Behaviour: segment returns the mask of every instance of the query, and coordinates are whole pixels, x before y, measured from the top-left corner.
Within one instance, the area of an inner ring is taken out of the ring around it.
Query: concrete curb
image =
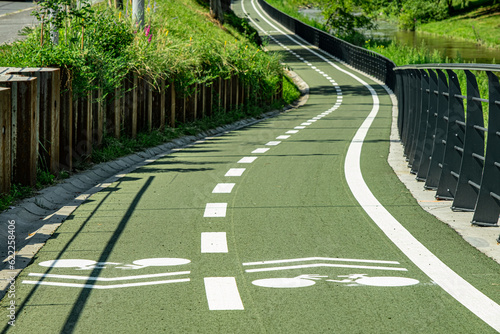
[[[307,101],[309,89],[308,85],[294,72],[287,72],[303,93],[300,99],[290,106],[285,107],[283,111],[272,111],[264,114],[260,117],[241,120],[229,125],[222,126],[201,133],[195,136],[187,136],[175,139],[170,142],[108,162],[96,165],[88,170],[81,172],[58,184],[41,190],[37,196],[22,201],[15,207],[0,214],[0,245],[7,245],[8,231],[8,222],[14,220],[16,241],[15,269],[11,269],[8,262],[7,246],[3,247],[0,251],[0,299],[4,296],[10,284],[11,279],[19,274],[33,259],[36,254],[55,231],[82,203],[95,193],[99,192],[134,170],[150,163],[179,149],[195,145],[197,141],[219,136],[257,123],[303,105]]]
[[[423,183],[416,180],[414,175],[410,174],[408,166],[404,158],[404,149],[399,137],[399,132],[397,126],[397,118],[398,110],[396,97],[390,89],[385,87],[390,94],[393,104],[392,123],[390,139],[390,150],[388,158],[389,165],[391,166],[398,177],[412,194],[423,209],[451,227],[470,244],[500,264],[500,246],[497,239],[500,232],[499,227],[479,227],[471,224],[473,212],[455,212],[451,210],[451,201],[436,200],[434,191],[424,189]]]

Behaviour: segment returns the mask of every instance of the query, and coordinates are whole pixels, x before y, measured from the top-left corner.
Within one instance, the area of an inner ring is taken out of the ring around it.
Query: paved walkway
[[[8,1],[0,1],[0,44],[9,43],[24,37],[18,33],[25,27],[37,24],[36,18],[30,15],[35,6],[34,2],[22,2],[18,1],[14,2]]]
[[[305,106],[239,129],[203,138],[186,147],[157,153],[135,169],[121,173],[110,183],[99,185],[98,190],[71,214],[16,280],[13,296],[3,297],[1,318],[15,315],[15,327],[5,325],[3,332],[22,333],[160,333],[395,333],[494,333],[500,330],[500,266],[467,243],[450,228],[423,210],[388,165],[393,102],[386,89],[291,35],[265,15],[253,0],[235,2],[234,8],[238,15],[246,16],[270,38],[269,49],[282,53],[285,61],[309,84],[310,94]]]

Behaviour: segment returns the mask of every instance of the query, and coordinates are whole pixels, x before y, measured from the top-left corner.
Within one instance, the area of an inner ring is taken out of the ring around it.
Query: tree
[[[229,12],[231,9],[231,0],[221,0],[221,4],[223,12]]]
[[[221,0],[210,0],[210,13],[212,17],[216,19],[222,24],[224,23],[224,13],[222,9],[222,7]]]
[[[323,14],[326,20],[325,25],[334,33],[342,37],[350,36],[355,34],[355,28],[368,29],[372,29],[374,26],[370,13],[372,13],[374,8],[371,1],[355,0],[339,0],[335,1],[323,0]]]

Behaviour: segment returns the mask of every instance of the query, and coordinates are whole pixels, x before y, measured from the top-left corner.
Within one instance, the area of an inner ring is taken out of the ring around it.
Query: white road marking
[[[241,159],[236,163],[252,163],[258,158],[256,157],[245,157]]]
[[[29,273],[28,276],[37,277],[47,278],[70,279],[76,280],[99,281],[112,281],[131,280],[148,278],[152,278],[170,276],[182,275],[186,274],[190,274],[190,271],[182,271],[180,272],[171,272],[154,274],[138,275],[129,276],[111,277],[95,277],[91,276],[69,275],[52,274],[36,273]]]
[[[290,130],[285,133],[289,134],[295,134],[299,132],[299,130]]]
[[[260,148],[256,149],[250,153],[256,154],[261,153],[265,153],[271,148]]]
[[[228,251],[226,232],[203,232],[201,235],[201,253],[227,253]]]
[[[310,46],[305,45],[293,38],[291,33],[285,33],[263,16],[256,6],[254,0],[250,1],[255,10],[263,20],[273,27],[279,32],[295,43],[317,56],[336,69],[352,77],[366,87],[371,93],[373,100],[373,109],[363,123],[353,139],[348,150],[345,162],[345,174],[350,188],[358,202],[373,220],[399,249],[414,263],[436,283],[440,286],[454,298],[494,329],[500,332],[500,306],[469,283],[447,266],[406,230],[378,201],[365,183],[361,172],[360,163],[361,149],[367,133],[379,110],[379,101],[378,96],[374,89],[355,74],[341,68],[321,54],[311,49],[311,44],[304,42]],[[252,20],[257,27],[262,30],[262,28]]]
[[[300,125],[302,126],[307,126],[312,124],[313,123],[305,122]]]
[[[190,281],[189,277],[184,279],[179,279],[158,281],[144,282],[131,283],[111,285],[94,285],[90,284],[70,283],[53,282],[43,281],[38,281],[24,280],[21,282],[25,284],[42,285],[52,286],[71,287],[81,288],[96,289],[108,289],[121,288],[143,286],[154,285],[174,283],[188,282]]]
[[[305,279],[297,278],[270,278],[266,279],[261,279],[252,281],[252,284],[257,286],[271,288],[298,288],[311,286],[315,284],[314,280]]]
[[[282,142],[280,141],[271,141],[267,143],[264,145],[271,146],[275,146],[280,144]]]
[[[366,269],[367,270],[377,270],[400,271],[407,271],[407,268],[391,267],[374,266],[354,265],[342,264],[320,263],[315,263],[311,264],[307,264],[289,266],[273,267],[269,267],[248,269],[244,271],[249,273],[254,272],[263,272],[272,271],[289,270],[309,268],[327,267],[338,268]]]
[[[207,203],[205,208],[204,217],[226,217],[227,203]]]
[[[294,129],[298,129],[298,130],[307,128],[304,126],[297,126],[295,127],[294,128]]]
[[[224,175],[227,176],[241,176],[245,170],[245,168],[232,168]]]
[[[210,310],[245,310],[237,287],[236,281],[234,277],[205,277],[204,280],[206,293],[208,304]]]
[[[250,266],[272,264],[287,263],[296,262],[319,261],[326,261],[349,262],[369,263],[378,264],[392,264],[397,265],[401,264],[397,261],[379,260],[356,259],[342,258],[316,257],[308,257],[306,258],[285,259],[279,260],[260,261],[254,262],[249,262],[241,264],[244,266]]]
[[[281,135],[276,138],[276,139],[280,140],[284,140],[290,138],[290,135]]]
[[[213,193],[231,193],[232,190],[235,185],[235,183],[220,183],[216,185],[212,192]]]

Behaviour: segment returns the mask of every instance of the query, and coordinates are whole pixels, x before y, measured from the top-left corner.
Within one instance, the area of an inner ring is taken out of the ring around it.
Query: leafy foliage
[[[355,28],[362,29],[371,29],[374,27],[374,23],[370,13],[372,12],[373,8],[371,1],[355,0],[349,0],[327,1],[326,0],[321,3],[321,7],[325,18],[325,24],[326,28],[338,36],[342,37],[351,35],[355,32]]]

